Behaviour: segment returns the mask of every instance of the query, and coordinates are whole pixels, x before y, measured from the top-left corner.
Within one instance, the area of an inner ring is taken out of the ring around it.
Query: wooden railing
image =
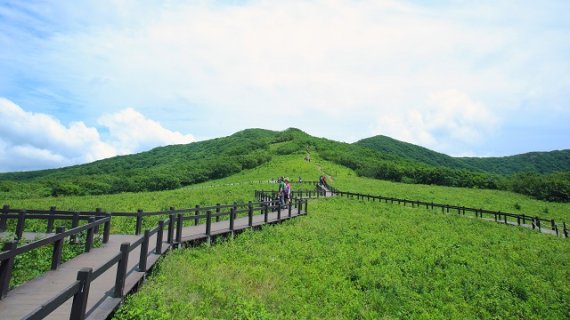
[[[0,214],[0,232],[6,232],[8,229],[8,222],[10,219],[17,220],[15,231],[16,239],[22,239],[23,233],[26,228],[26,223],[30,220],[47,220],[46,233],[54,233],[54,225],[57,220],[66,220],[71,221],[71,228],[75,228],[78,227],[81,220],[87,221],[92,218],[100,218],[105,216],[105,213],[99,208],[92,212],[80,211],[66,211],[56,210],[56,207],[51,207],[50,210],[36,210],[14,209],[7,205],[4,205]]]
[[[110,223],[111,217],[109,216],[95,220],[95,217],[91,217],[88,224],[76,227],[67,231],[62,227],[57,227],[56,234],[46,238],[29,243],[18,248],[18,241],[9,241],[4,244],[2,253],[0,251],[0,299],[4,298],[8,293],[11,276],[16,256],[20,255],[41,247],[49,245],[53,245],[53,252],[52,257],[51,270],[56,270],[61,263],[64,240],[67,237],[73,237],[82,232],[86,231],[86,235],[85,252],[89,252],[93,245],[94,235],[97,229],[100,225],[104,225],[103,243],[108,242],[110,229]]]
[[[433,209],[438,208],[447,213],[457,211],[457,214],[465,215],[467,212],[472,213],[474,217],[484,219],[489,219],[506,224],[512,224],[520,226],[529,223],[532,228],[541,231],[545,228],[552,230],[556,235],[560,235],[568,239],[569,231],[566,222],[558,223],[553,219],[546,219],[535,216],[498,211],[487,210],[480,208],[471,208],[469,207],[413,200],[375,195],[347,192],[343,192],[333,188],[332,191],[333,195],[371,201],[382,201],[400,205],[410,205],[413,207],[424,207]]]
[[[117,254],[97,268],[83,268],[78,272],[76,280],[65,289],[54,297],[24,317],[24,319],[42,319],[58,308],[68,300],[73,297],[72,307],[70,313],[70,319],[84,319],[88,313],[86,307],[91,283],[111,268],[117,265],[117,270],[115,278],[115,284],[111,296],[114,298],[122,298],[125,294],[125,285],[128,272],[128,261],[130,253],[140,247],[139,261],[137,269],[138,272],[145,272],[148,270],[147,265],[148,257],[153,253],[157,255],[161,255],[166,251],[162,251],[164,226],[165,221],[159,221],[158,225],[151,230],[146,230],[143,236],[131,244],[127,242],[121,244],[119,252]],[[149,254],[149,238],[157,233],[156,245],[153,251]]]
[[[120,252],[97,268],[82,268],[77,275],[77,280],[51,299],[27,315],[23,319],[43,319],[67,301],[73,297],[70,319],[84,319],[97,305],[90,310],[86,308],[91,283],[112,267],[118,264],[112,298],[120,298],[124,296],[129,254],[140,246],[140,252],[137,271],[142,272],[148,271],[147,261],[151,254],[160,256],[166,252],[163,248],[164,238],[164,231],[168,232],[166,241],[168,248],[179,247],[187,241],[210,240],[213,235],[212,226],[213,220],[218,221],[227,219],[229,224],[228,228],[222,232],[218,231],[217,236],[226,233],[233,233],[237,231],[234,224],[235,218],[248,216],[247,228],[251,228],[256,226],[253,222],[254,212],[264,215],[264,221],[258,225],[269,223],[268,215],[269,211],[277,211],[277,222],[281,222],[284,218],[282,214],[291,219],[294,206],[297,214],[307,214],[307,199],[298,198],[293,200],[293,205],[283,212],[280,204],[273,201],[264,201],[210,206],[176,210],[172,207],[169,211],[149,212],[139,211],[135,213],[113,213],[112,216],[136,217],[137,230],[141,229],[144,216],[168,215],[168,219],[160,220],[155,228],[145,231],[139,239],[132,243],[121,243]],[[85,230],[91,230],[91,235],[96,226],[105,223],[105,231],[104,242],[108,241],[108,234],[110,227],[111,217],[108,213],[107,217],[49,238],[58,241],[69,235],[71,231],[78,232]],[[25,252],[22,248],[0,253],[1,270],[12,267],[15,255]],[[205,232],[194,235],[186,240],[182,236],[182,231],[185,224],[199,225],[202,220],[205,225]],[[156,234],[156,247],[149,254],[149,239]],[[33,245],[34,248],[54,242],[46,238]]]

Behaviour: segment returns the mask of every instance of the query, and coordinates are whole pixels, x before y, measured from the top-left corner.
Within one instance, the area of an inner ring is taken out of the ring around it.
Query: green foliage
[[[287,155],[304,155],[309,149],[313,158],[317,156],[352,169],[361,176],[397,182],[458,187],[510,190],[550,201],[570,201],[569,172],[542,174],[554,170],[569,170],[570,151],[563,151],[547,153],[535,153],[511,157],[478,159],[464,158],[454,158],[423,148],[381,136],[363,140],[355,144],[348,144],[311,136],[297,129],[291,128],[282,132],[254,129],[245,130],[226,137],[188,144],[157,148],[147,152],[97,161],[93,163],[54,170],[0,174],[0,194],[12,199],[43,196],[67,196],[112,194],[126,192],[140,192],[170,190],[230,176],[248,169],[252,169],[271,161],[273,157]],[[531,169],[532,174],[520,174],[510,177],[501,174],[521,171]]]
[[[346,199],[331,199],[312,202],[309,216],[276,226],[267,227],[259,232],[247,232],[232,240],[198,248],[174,251],[161,262],[159,269],[138,293],[130,297],[115,315],[115,319],[142,319],[158,317],[173,319],[293,319],[398,319],[402,318],[449,319],[504,318],[513,319],[560,319],[569,317],[570,287],[567,280],[570,275],[570,246],[568,241],[520,228],[511,228],[483,221],[433,213],[429,211]]]
[[[246,169],[253,168],[271,160],[271,154],[267,151],[269,142],[273,140],[277,133],[259,129],[251,129],[240,132],[228,137],[193,143],[186,145],[176,145],[157,148],[150,151],[132,155],[116,157],[98,161],[88,164],[59,169],[29,172],[0,174],[2,181],[0,192],[10,189],[5,179],[24,182],[30,181],[50,190],[43,195],[61,196],[78,195],[94,195],[127,192],[155,191],[176,189],[182,186],[194,184],[231,175]]]
[[[570,172],[562,172],[560,173],[555,173],[547,175],[541,175],[534,173],[524,173],[516,175],[512,180],[512,190],[519,193],[529,195],[541,200],[554,201],[570,201]]]
[[[443,167],[454,169],[465,169],[496,174],[507,175],[523,172],[533,172],[544,174],[560,171],[570,171],[570,150],[560,150],[548,152],[534,152],[512,156],[502,157],[487,157],[483,158],[467,157],[452,157],[419,146],[404,142],[384,136],[381,135],[361,140],[354,144],[369,148],[379,152],[394,155],[401,158],[414,160],[418,162],[432,166]]]
[[[569,276],[570,246],[567,240],[523,229],[408,207],[343,199],[311,201],[308,216],[257,232],[246,232],[235,239],[208,247],[174,251],[166,256],[138,294],[131,296],[115,317],[119,319],[280,319],[303,318],[337,319],[460,318],[558,319],[570,317],[567,306],[570,300]],[[287,156],[273,156],[270,161],[221,179],[165,191],[89,196],[62,196],[55,198],[15,199],[9,202],[12,207],[45,209],[53,205],[64,210],[92,210],[98,206],[109,211],[164,210],[171,206],[180,208],[250,200],[255,189],[277,189],[269,180],[278,176],[301,177],[308,181],[326,173],[332,184],[343,190],[506,211],[511,211],[519,204],[521,212],[567,222],[570,204],[539,201],[520,194],[496,190],[486,190],[398,183],[357,176],[354,171],[336,163],[324,160],[315,152],[310,163],[303,161],[304,155],[295,153]],[[113,217],[112,233],[133,233],[134,220]],[[154,227],[157,218],[144,220],[144,228]],[[313,148],[326,148],[327,141],[314,141]],[[294,190],[309,188],[304,185],[293,185]]]

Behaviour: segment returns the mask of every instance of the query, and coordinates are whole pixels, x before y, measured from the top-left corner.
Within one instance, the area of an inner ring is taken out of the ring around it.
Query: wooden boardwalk
[[[0,303],[0,319],[4,320],[13,319],[21,319],[64,290],[75,281],[79,270],[86,267],[96,268],[108,261],[117,254],[122,243],[137,241],[142,236],[126,235],[111,235],[108,243],[102,247],[93,249],[88,253],[84,253],[63,264],[56,271],[50,271],[39,277],[13,289],[8,294]],[[117,270],[117,264],[109,269],[91,283],[87,305],[87,319],[106,319],[118,306],[123,298],[113,298],[113,291]],[[140,249],[130,252],[128,260],[128,273],[125,286],[125,293],[135,290],[145,277],[146,272],[138,272]],[[234,231],[230,230],[229,221],[213,222],[211,226],[211,236],[231,234],[249,229],[249,217],[241,217],[234,220]],[[196,240],[207,239],[205,224],[183,227],[180,245]],[[282,210],[279,219],[277,212],[268,212],[266,223],[264,214],[253,215],[253,227],[275,223],[290,219],[288,210]],[[69,319],[73,299],[70,299],[50,314],[46,319]],[[153,253],[155,249],[156,239],[156,234],[150,238],[148,252],[147,268],[150,269],[162,255]],[[170,247],[169,243],[163,242],[162,251],[166,252]],[[298,212],[295,208],[291,213],[291,218],[299,216]]]

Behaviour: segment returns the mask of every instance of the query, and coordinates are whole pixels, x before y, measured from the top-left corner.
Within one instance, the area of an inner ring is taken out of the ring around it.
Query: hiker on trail
[[[279,185],[278,192],[279,203],[280,203],[282,207],[285,203],[284,196],[286,184],[285,185],[284,179],[283,177],[279,177],[278,181]]]
[[[302,183],[302,177],[299,177],[299,178],[298,182],[301,183]]]
[[[325,187],[329,187],[327,185],[326,176],[323,176],[323,184]]]
[[[282,208],[286,208],[290,205],[291,199],[291,185],[289,179],[290,178],[285,178],[285,186],[283,194],[284,194],[284,198],[285,206]]]

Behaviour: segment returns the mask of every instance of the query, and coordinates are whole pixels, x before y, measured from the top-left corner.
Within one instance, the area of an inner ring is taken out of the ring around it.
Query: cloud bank
[[[570,10],[569,1],[431,1],[357,0],[274,1],[260,0],[236,1],[178,1],[158,2],[87,0],[79,2],[33,1],[0,7],[0,94],[36,113],[50,114],[66,124],[81,119],[88,126],[102,125],[102,114],[119,114],[128,105],[176,132],[186,132],[189,125],[196,136],[207,137],[223,136],[245,128],[256,127],[279,130],[295,126],[311,134],[349,142],[378,134],[387,135],[449,154],[504,155],[530,151],[569,148],[570,96],[570,20],[565,16]],[[130,142],[139,143],[135,137],[116,131],[112,146],[117,151],[127,149]]]
[[[7,99],[0,97],[0,172],[23,170],[32,170],[67,166],[89,162],[118,155],[130,154],[147,150],[159,146],[189,143],[195,140],[192,135],[185,135],[162,127],[160,123],[146,118],[140,113],[130,107],[116,113],[103,115],[99,120],[99,125],[108,132],[107,138],[103,138],[98,129],[94,127],[88,127],[82,121],[72,122],[67,125],[62,124],[58,119],[50,115],[25,111],[19,106]]]

